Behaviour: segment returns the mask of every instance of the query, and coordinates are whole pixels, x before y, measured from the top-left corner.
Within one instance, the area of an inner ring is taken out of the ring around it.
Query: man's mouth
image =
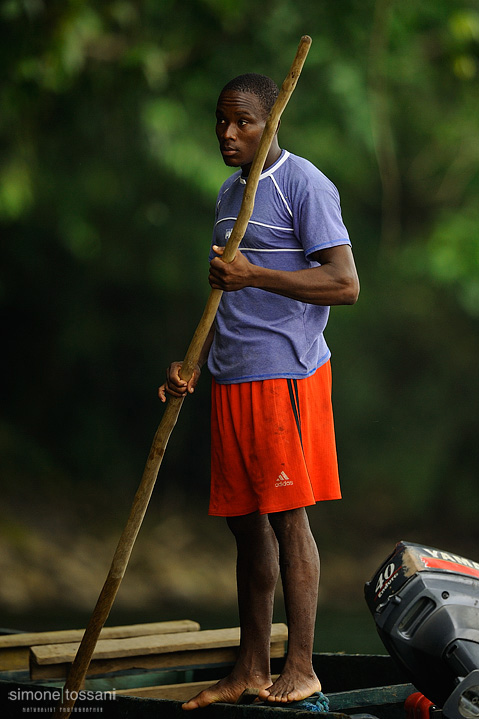
[[[228,146],[222,146],[221,149],[221,153],[225,156],[231,156],[237,153],[239,151],[238,150],[232,147]]]

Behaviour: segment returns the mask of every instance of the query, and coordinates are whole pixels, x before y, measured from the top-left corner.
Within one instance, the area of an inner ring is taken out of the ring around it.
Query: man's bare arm
[[[248,287],[253,287],[284,296],[303,302],[319,305],[340,305],[355,304],[359,294],[359,281],[350,245],[342,245],[318,251],[311,256],[320,266],[294,271],[275,270],[257,266],[247,260],[239,251],[232,263],[226,263],[221,260],[222,248],[213,247],[218,256],[211,261],[209,280],[212,288],[228,291],[234,291]]]

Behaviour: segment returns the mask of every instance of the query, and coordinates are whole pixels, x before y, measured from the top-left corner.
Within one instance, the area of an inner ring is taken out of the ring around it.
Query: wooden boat
[[[170,719],[185,716],[181,703],[228,673],[234,663],[239,643],[239,628],[202,631],[196,622],[183,621],[105,628],[100,638],[82,691],[75,706],[75,713],[99,714],[106,719],[110,717]],[[69,665],[73,659],[83,630],[0,635],[0,717],[7,719],[23,716],[27,713],[48,713],[58,704]],[[380,719],[404,719],[404,701],[417,690],[403,678],[390,656],[331,654],[320,653],[313,656],[314,666],[329,702],[329,710],[324,716],[371,714]],[[279,708],[255,704],[243,705],[229,705],[220,703],[198,711],[198,717],[221,717],[226,719],[282,717],[304,719],[306,712],[300,708]],[[272,673],[279,674],[283,665],[288,629],[282,624],[273,624],[271,641]]]

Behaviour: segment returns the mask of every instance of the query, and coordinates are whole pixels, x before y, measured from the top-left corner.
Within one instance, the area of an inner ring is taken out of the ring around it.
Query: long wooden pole
[[[64,687],[62,700],[54,714],[54,719],[68,719],[81,689],[101,630],[107,619],[128,564],[129,559],[149,503],[169,438],[174,428],[183,402],[183,398],[170,397],[160,424],[154,437],[141,482],[135,495],[130,514],[117,546],[109,572],[94,609],[71,667]],[[281,116],[295,88],[312,41],[309,36],[302,36],[294,60],[267,121],[249,173],[239,214],[222,256],[223,261],[231,262],[235,256],[252,214],[258,182]],[[182,365],[180,376],[188,382],[197,364],[200,354],[215,317],[222,294],[222,290],[211,290],[205,309],[193,337]]]

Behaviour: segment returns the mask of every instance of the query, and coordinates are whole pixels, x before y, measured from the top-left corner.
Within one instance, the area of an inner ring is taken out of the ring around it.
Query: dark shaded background
[[[313,44],[297,89],[282,119],[281,145],[315,162],[339,187],[362,283],[358,305],[333,309],[327,335],[333,356],[335,415],[344,500],[312,509],[311,519],[323,557],[320,626],[334,626],[330,649],[355,648],[361,639],[339,630],[349,616],[360,633],[364,617],[362,586],[400,538],[423,542],[477,559],[477,441],[479,276],[478,218],[479,10],[476,1],[439,0],[435,2],[278,0],[104,1],[5,0],[0,9],[0,202],[3,395],[0,423],[0,623],[35,629],[74,626],[88,617],[103,582],[163,410],[155,393],[170,360],[183,356],[208,296],[207,259],[216,190],[228,173],[217,150],[213,113],[220,88],[234,75],[250,71],[265,73],[282,83],[302,34],[312,35]],[[194,398],[185,405],[169,445],[155,493],[113,613],[115,621],[200,617],[212,627],[234,621],[234,550],[221,520],[207,519],[209,379],[206,375]],[[342,621],[328,620],[333,609]]]

